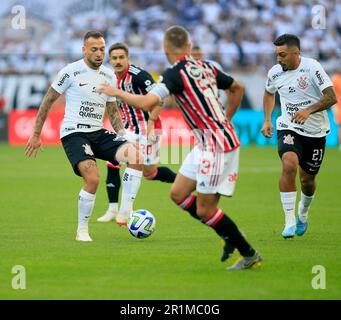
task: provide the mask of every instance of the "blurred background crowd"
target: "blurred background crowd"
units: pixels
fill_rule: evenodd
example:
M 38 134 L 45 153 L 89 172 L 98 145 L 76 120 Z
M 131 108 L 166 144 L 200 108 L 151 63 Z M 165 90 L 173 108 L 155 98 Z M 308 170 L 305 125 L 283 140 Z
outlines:
M 323 1 L 289 0 L 116 0 L 63 0 L 43 2 L 39 0 L 33 1 L 14 1 L 2 0 L 0 23 L 0 73 L 32 73 L 45 74 L 50 78 L 68 62 L 75 61 L 81 57 L 82 38 L 87 30 L 94 29 L 102 31 L 105 35 L 107 46 L 115 42 L 125 41 L 130 47 L 131 57 L 135 63 L 156 74 L 166 68 L 168 64 L 162 52 L 162 40 L 164 30 L 171 25 L 178 24 L 188 27 L 194 44 L 200 46 L 205 53 L 206 58 L 216 60 L 229 72 L 266 72 L 275 62 L 272 41 L 281 33 L 293 33 L 299 36 L 301 40 L 302 52 L 307 56 L 319 59 L 328 73 L 334 73 L 340 63 L 341 51 L 341 2 L 336 0 Z M 12 28 L 13 16 L 11 9 L 17 3 L 22 3 L 26 10 L 27 23 L 25 29 L 16 29 Z M 317 25 L 313 27 L 314 20 Z

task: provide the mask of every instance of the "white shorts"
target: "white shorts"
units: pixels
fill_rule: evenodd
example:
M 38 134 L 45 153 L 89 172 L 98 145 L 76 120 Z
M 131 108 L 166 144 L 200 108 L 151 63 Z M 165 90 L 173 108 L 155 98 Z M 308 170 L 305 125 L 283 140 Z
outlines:
M 188 154 L 179 171 L 182 175 L 197 182 L 196 188 L 197 192 L 204 194 L 214 194 L 218 193 L 225 196 L 232 196 L 234 191 L 237 179 L 239 163 L 239 148 L 227 153 L 217 153 L 202 151 L 197 147 L 194 147 L 192 151 Z
M 139 135 L 127 130 L 125 136 L 124 136 L 127 140 L 131 142 L 139 144 L 139 148 L 144 158 L 143 164 L 146 165 L 151 165 L 156 164 L 159 162 L 160 156 L 161 140 L 161 136 L 156 136 L 156 140 L 152 142 L 147 140 L 147 136 Z

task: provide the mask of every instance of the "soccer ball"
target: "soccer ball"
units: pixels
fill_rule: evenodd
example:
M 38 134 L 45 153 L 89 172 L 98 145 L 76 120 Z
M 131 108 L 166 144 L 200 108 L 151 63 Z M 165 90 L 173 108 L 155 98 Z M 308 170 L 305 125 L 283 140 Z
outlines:
M 152 213 L 146 210 L 142 209 L 135 211 L 131 213 L 128 221 L 128 229 L 131 235 L 135 237 L 140 239 L 149 237 L 154 231 L 155 223 L 155 218 Z

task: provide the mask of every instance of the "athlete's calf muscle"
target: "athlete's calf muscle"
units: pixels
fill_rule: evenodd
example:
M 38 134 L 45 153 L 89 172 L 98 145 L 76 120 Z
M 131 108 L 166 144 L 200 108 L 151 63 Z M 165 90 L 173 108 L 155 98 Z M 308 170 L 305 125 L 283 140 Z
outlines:
M 186 197 L 190 195 L 196 188 L 196 181 L 188 178 L 179 173 L 178 173 L 174 182 L 171 189 L 171 192 L 170 196 L 172 200 L 176 203 L 178 203 Z

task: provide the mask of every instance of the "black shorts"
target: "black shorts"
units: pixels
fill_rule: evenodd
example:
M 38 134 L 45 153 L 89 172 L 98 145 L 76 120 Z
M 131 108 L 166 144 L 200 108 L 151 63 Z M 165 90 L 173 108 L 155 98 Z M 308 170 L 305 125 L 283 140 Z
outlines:
M 116 165 L 119 163 L 115 161 L 116 153 L 119 147 L 127 142 L 127 140 L 115 134 L 104 129 L 93 132 L 76 132 L 66 136 L 61 139 L 65 152 L 72 166 L 75 173 L 80 176 L 80 174 L 77 167 L 79 162 L 88 159 L 96 160 L 96 158 L 108 161 Z
M 313 175 L 317 174 L 321 166 L 325 150 L 326 138 L 322 137 L 315 138 L 303 136 L 293 131 L 289 130 L 277 130 L 278 146 L 278 152 L 280 159 L 285 152 L 295 152 L 299 159 L 299 164 L 302 169 L 307 173 Z

